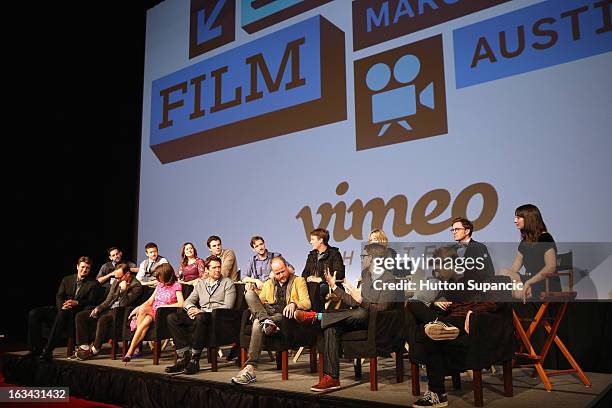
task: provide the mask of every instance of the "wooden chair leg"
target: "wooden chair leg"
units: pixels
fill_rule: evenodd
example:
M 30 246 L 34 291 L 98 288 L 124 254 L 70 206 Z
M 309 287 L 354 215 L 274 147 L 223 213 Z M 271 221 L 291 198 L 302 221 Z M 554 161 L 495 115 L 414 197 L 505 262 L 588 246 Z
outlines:
M 323 353 L 319 352 L 318 354 L 319 358 L 319 364 L 318 368 L 319 374 L 319 381 L 322 381 L 324 374 L 324 360 Z
M 128 344 L 127 340 L 123 340 L 122 343 L 122 356 L 124 356 L 127 352 L 128 348 Z
M 72 357 L 70 356 L 74 353 L 75 343 L 74 345 L 75 340 L 74 338 L 69 336 L 67 339 L 67 346 L 66 353 L 66 357 Z
M 288 352 L 287 350 L 283 350 L 281 355 L 282 373 L 282 380 L 288 380 Z
M 114 340 L 112 340 L 111 349 L 111 358 L 112 360 L 116 360 L 116 348 L 117 342 Z
M 403 383 L 404 381 L 404 364 L 403 353 L 401 352 L 397 352 L 396 355 L 396 377 L 397 383 Z
M 476 407 L 483 407 L 483 396 L 482 375 L 482 371 L 479 369 L 473 369 L 473 384 L 475 404 Z
M 415 396 L 420 396 L 420 386 L 419 371 L 419 367 L 417 363 L 413 362 L 411 362 L 411 375 L 412 395 Z
M 457 390 L 461 389 L 461 381 L 460 374 L 459 372 L 455 372 L 453 373 L 452 374 L 452 384 L 454 389 Z
M 206 348 L 207 352 L 207 362 L 210 364 L 212 362 L 212 358 L 211 351 L 210 347 L 208 347 Z
M 317 351 L 315 346 L 311 347 L 309 352 L 310 368 L 310 373 L 314 373 L 317 372 L 317 359 L 316 357 Z
M 245 348 L 241 348 L 241 367 L 244 369 L 247 358 L 247 349 Z
M 218 370 L 218 361 L 217 348 L 215 347 L 209 347 L 210 352 L 211 364 L 212 368 L 212 372 L 217 372 Z
M 354 364 L 354 368 L 355 378 L 357 379 L 361 379 L 362 377 L 362 366 L 361 359 L 359 358 L 355 358 L 353 364 Z
M 153 364 L 155 365 L 159 365 L 159 358 L 161 345 L 161 341 L 157 340 L 156 339 L 153 343 Z
M 370 360 L 370 385 L 371 391 L 378 391 L 377 370 L 377 358 L 375 357 L 371 357 Z
M 507 397 L 513 397 L 512 369 L 512 359 L 507 361 L 503 362 L 503 368 L 504 390 L 504 395 Z

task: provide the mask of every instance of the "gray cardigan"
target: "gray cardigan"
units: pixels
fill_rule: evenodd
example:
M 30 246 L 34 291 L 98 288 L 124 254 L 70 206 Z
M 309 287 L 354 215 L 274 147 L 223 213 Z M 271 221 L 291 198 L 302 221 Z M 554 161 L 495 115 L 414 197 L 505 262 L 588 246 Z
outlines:
M 203 279 L 196 284 L 191 294 L 186 300 L 184 304 L 184 309 L 187 310 L 192 307 L 200 307 L 200 310 L 205 311 L 210 311 L 217 308 L 226 309 L 230 309 L 233 307 L 236 297 L 236 291 L 234 283 L 232 280 L 226 277 L 221 277 L 218 285 L 212 294 L 209 294 L 206 285 L 207 279 Z

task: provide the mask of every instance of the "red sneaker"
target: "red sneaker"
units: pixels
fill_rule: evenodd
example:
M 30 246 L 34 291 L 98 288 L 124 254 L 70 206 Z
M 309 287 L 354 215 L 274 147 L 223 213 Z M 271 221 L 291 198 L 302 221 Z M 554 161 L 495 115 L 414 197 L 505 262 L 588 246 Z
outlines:
M 309 324 L 313 324 L 317 319 L 317 312 L 311 311 L 296 310 L 294 314 L 294 316 L 295 320 L 301 323 Z
M 330 376 L 326 374 L 325 373 L 322 380 L 317 384 L 311 387 L 311 391 L 317 392 L 321 392 L 323 391 L 336 389 L 340 388 L 340 384 L 339 379 L 335 379 Z

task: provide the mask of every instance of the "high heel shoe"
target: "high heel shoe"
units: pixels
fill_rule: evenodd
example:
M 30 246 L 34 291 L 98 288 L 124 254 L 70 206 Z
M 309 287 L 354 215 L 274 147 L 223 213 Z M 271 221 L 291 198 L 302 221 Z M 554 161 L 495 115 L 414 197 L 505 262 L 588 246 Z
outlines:
M 122 363 L 123 361 L 127 367 L 128 364 L 131 360 L 131 356 L 126 354 L 122 359 Z

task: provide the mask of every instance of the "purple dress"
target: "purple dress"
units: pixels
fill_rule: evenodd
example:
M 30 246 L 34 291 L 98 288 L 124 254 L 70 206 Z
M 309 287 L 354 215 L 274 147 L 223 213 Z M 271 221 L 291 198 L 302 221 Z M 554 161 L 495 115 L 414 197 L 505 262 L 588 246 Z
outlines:
M 181 265 L 179 272 L 179 276 L 182 276 L 183 281 L 188 282 L 192 281 L 199 278 L 203 278 L 205 273 L 205 268 L 204 261 L 198 257 L 194 263 L 186 265 Z

